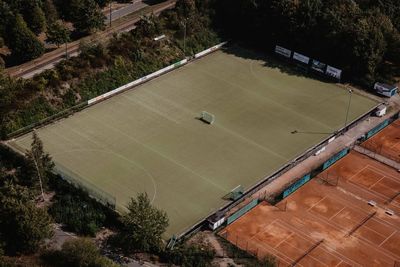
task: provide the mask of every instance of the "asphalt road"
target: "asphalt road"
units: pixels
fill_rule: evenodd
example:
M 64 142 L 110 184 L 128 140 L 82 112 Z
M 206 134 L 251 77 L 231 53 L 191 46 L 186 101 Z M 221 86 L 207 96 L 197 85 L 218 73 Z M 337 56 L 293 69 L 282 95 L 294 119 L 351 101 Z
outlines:
M 13 77 L 28 79 L 39 73 L 43 72 L 45 70 L 53 68 L 56 64 L 65 58 L 65 49 L 63 46 L 55 50 L 46 54 L 39 58 L 23 64 L 21 65 L 6 69 L 6 73 Z M 98 38 L 107 38 L 116 32 L 126 32 L 135 28 L 135 23 L 140 20 L 140 16 L 138 15 L 121 24 L 116 22 L 112 26 L 112 28 L 108 28 L 103 32 L 98 33 Z M 112 14 L 112 20 L 116 20 L 133 12 L 146 8 L 148 5 L 141 1 L 135 0 L 136 2 L 120 9 L 114 11 L 114 17 Z M 173 7 L 175 4 L 175 0 L 171 0 L 158 4 L 152 5 L 150 9 L 145 12 L 158 14 L 163 10 Z M 71 57 L 79 55 L 79 46 L 80 40 L 77 40 L 68 44 L 68 55 Z
M 122 8 L 112 11 L 111 16 L 111 20 L 113 21 L 130 14 L 147 6 L 149 6 L 146 4 L 139 0 L 134 0 L 133 3 L 130 4 Z M 105 24 L 108 24 L 109 22 L 110 15 L 108 12 L 106 15 Z

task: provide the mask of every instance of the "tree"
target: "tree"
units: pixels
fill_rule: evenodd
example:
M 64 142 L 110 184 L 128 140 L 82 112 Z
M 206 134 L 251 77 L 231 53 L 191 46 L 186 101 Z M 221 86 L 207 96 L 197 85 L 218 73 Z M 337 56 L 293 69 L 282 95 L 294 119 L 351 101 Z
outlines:
M 195 245 L 186 244 L 180 245 L 171 250 L 167 250 L 162 253 L 161 257 L 166 263 L 173 264 L 184 267 L 203 267 L 212 266 L 212 262 L 214 258 L 216 253 L 212 248 L 210 244 L 203 245 L 205 244 Z
M 44 152 L 43 146 L 42 142 L 35 131 L 33 131 L 33 141 L 31 145 L 31 150 L 27 151 L 27 155 L 28 161 L 32 167 L 35 171 L 35 178 L 33 184 L 39 185 L 41 190 L 43 199 L 44 199 L 43 189 L 47 187 L 48 180 L 54 165 L 51 158 L 49 154 Z
M 62 247 L 61 251 L 52 251 L 45 253 L 48 254 L 44 256 L 44 260 L 53 266 L 58 267 L 68 267 L 72 266 L 77 267 L 117 267 L 117 265 L 113 262 L 100 254 L 99 250 L 96 246 L 90 239 L 86 238 L 79 238 L 77 239 L 69 240 L 64 243 Z
M 18 14 L 15 18 L 15 20 L 10 31 L 10 35 L 9 46 L 12 50 L 12 54 L 17 62 L 22 62 L 31 60 L 40 56 L 44 53 L 44 48 L 43 44 L 39 41 L 31 30 L 27 26 L 21 15 Z
M 87 34 L 92 32 L 96 29 L 103 29 L 104 25 L 105 17 L 97 3 L 93 0 L 82 0 L 77 10 L 76 11 L 76 15 L 73 22 L 75 29 L 79 32 Z
M 26 20 L 30 29 L 37 35 L 38 34 L 45 30 L 46 24 L 46 18 L 44 13 L 42 9 L 37 5 L 35 5 L 32 10 L 27 14 L 30 14 L 26 16 Z
M 43 4 L 43 12 L 45 13 L 47 24 L 51 24 L 55 22 L 58 18 L 58 13 L 56 8 L 52 0 L 45 0 Z
M 47 33 L 47 40 L 48 42 L 56 44 L 59 48 L 61 44 L 64 44 L 70 41 L 70 33 L 69 31 L 62 23 L 58 22 L 54 22 L 48 26 Z
M 32 200 L 32 196 L 26 187 L 16 186 L 8 184 L 0 188 L 0 241 L 3 241 L 5 245 L 5 250 L 8 254 L 23 253 L 28 253 L 35 252 L 43 243 L 45 238 L 51 237 L 52 233 L 51 222 L 51 218 L 44 209 L 36 207 L 35 203 Z
M 121 220 L 122 224 L 122 229 L 117 238 L 120 242 L 121 248 L 127 253 L 134 251 L 142 251 L 147 252 L 159 250 L 162 240 L 162 235 L 165 231 L 168 225 L 168 218 L 166 213 L 152 206 L 151 202 L 146 193 L 141 193 L 134 199 L 132 198 L 128 206 L 128 213 L 122 216 Z

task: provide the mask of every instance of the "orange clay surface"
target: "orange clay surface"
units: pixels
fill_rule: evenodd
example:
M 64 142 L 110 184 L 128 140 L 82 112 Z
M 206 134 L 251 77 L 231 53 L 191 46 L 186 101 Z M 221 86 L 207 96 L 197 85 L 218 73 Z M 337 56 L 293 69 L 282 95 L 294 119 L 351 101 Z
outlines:
M 275 256 L 280 266 L 287 266 L 297 262 L 297 266 L 394 266 L 395 262 L 400 260 L 400 196 L 395 197 L 400 190 L 400 174 L 395 170 L 356 152 L 352 152 L 275 206 L 263 202 L 239 219 L 221 231 L 219 234 L 242 249 L 262 258 L 269 254 Z M 378 204 L 374 207 L 367 204 L 370 199 Z M 388 209 L 392 210 L 395 214 L 391 216 L 384 212 Z M 306 254 L 313 246 L 317 246 Z M 375 212 L 374 216 L 366 219 Z
M 362 146 L 374 152 L 376 152 L 386 157 L 395 161 L 400 162 L 400 118 L 385 128 L 377 134 L 363 143 Z

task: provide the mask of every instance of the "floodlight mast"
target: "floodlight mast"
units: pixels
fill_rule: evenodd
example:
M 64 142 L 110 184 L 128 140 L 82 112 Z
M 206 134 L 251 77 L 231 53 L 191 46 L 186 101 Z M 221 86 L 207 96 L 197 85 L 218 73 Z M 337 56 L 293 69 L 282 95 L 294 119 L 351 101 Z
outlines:
M 345 121 L 344 128 L 348 127 L 347 126 L 349 112 L 351 104 L 352 97 L 353 91 L 352 89 L 348 89 L 349 96 L 349 100 L 347 108 Z

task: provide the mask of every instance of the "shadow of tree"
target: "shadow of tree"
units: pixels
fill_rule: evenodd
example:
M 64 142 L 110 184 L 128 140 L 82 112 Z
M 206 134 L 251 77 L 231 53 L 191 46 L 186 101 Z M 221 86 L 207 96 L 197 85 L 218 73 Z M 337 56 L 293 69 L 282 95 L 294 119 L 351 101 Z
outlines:
M 281 72 L 289 75 L 308 78 L 321 81 L 321 82 L 336 83 L 328 78 L 324 76 L 316 74 L 312 69 L 307 66 L 304 66 L 289 59 L 286 59 L 277 55 L 269 54 L 261 51 L 251 50 L 237 44 L 232 44 L 232 45 L 225 47 L 222 49 L 225 53 L 229 54 L 246 59 L 262 61 L 264 66 L 270 68 L 277 69 Z

